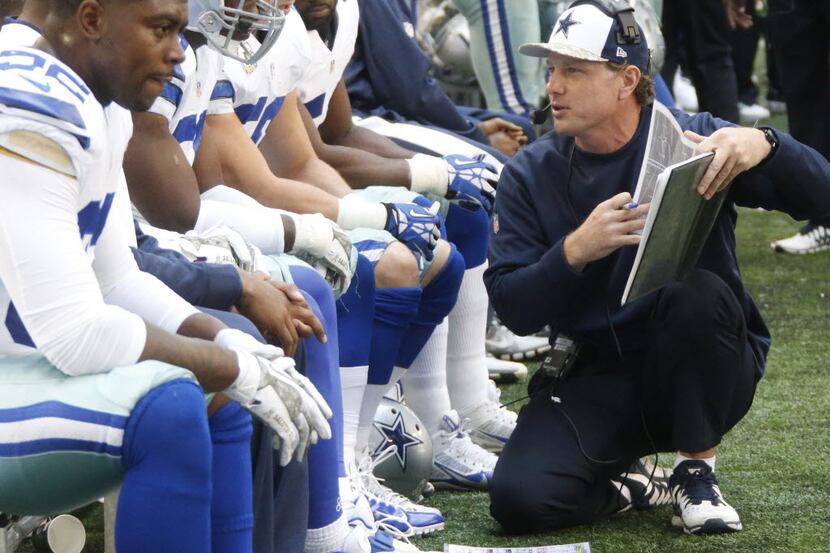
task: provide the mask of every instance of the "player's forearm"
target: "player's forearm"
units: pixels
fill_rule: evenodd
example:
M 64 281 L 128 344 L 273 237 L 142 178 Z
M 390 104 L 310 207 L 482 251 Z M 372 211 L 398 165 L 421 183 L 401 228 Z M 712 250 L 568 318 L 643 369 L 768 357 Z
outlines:
M 374 131 L 353 124 L 347 132 L 333 140 L 327 140 L 324 133 L 323 137 L 326 142 L 349 147 L 370 152 L 382 157 L 392 159 L 407 159 L 413 156 L 414 152 L 397 145 L 394 141 Z
M 151 324 L 147 324 L 147 338 L 139 361 L 156 360 L 187 369 L 193 372 L 203 389 L 207 392 L 217 392 L 226 389 L 236 378 L 238 374 L 237 356 L 229 350 L 224 349 L 210 341 L 198 338 L 194 338 L 168 333 Z
M 321 213 L 327 218 L 335 221 L 338 211 L 338 199 L 333 195 L 306 183 L 288 179 L 279 178 L 272 175 L 269 179 L 256 182 L 240 183 L 227 183 L 252 197 L 264 206 L 288 211 L 296 213 Z
M 339 198 L 351 193 L 352 189 L 338 172 L 329 165 L 316 158 L 311 160 L 287 174 L 281 174 L 281 176 L 294 180 L 310 184 L 338 198 Z
M 389 159 L 364 150 L 340 146 L 325 145 L 317 152 L 322 160 L 336 169 L 352 188 L 359 189 L 375 185 L 398 186 L 409 187 L 409 167 L 404 159 Z

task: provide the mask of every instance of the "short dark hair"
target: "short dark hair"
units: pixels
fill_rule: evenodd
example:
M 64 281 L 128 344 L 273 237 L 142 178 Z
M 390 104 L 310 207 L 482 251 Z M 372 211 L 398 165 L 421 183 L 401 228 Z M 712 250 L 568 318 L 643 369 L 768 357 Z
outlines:
M 646 73 L 641 73 L 641 78 L 634 92 L 635 98 L 640 105 L 647 105 L 653 101 L 655 94 L 655 81 L 653 77 Z M 612 71 L 617 72 L 621 71 L 628 65 L 612 62 L 607 62 L 607 65 Z

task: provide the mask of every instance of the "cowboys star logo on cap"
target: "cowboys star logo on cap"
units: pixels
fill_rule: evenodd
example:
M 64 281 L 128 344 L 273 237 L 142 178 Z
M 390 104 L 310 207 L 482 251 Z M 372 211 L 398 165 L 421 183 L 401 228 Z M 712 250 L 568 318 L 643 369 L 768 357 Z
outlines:
M 561 18 L 558 22 L 558 27 L 554 32 L 554 36 L 561 31 L 567 39 L 568 35 L 568 30 L 571 26 L 579 24 L 580 22 L 573 19 L 573 12 L 567 14 L 567 17 Z

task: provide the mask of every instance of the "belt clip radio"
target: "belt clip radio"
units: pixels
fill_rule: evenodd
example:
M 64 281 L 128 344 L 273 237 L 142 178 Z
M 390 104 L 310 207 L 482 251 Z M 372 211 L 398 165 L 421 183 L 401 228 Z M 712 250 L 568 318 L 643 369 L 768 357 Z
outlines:
M 572 370 L 581 348 L 581 344 L 563 334 L 558 334 L 552 346 L 552 348 L 542 362 L 540 369 L 546 376 L 559 380 L 563 380 L 569 375 Z

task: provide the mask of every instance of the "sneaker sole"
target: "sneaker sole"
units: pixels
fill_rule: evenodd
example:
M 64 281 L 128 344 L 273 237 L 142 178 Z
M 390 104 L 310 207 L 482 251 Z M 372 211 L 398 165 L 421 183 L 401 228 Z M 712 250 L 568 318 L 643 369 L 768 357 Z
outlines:
M 490 353 L 498 359 L 508 361 L 523 361 L 530 360 L 542 355 L 551 349 L 549 345 L 546 347 L 542 347 L 527 351 L 509 353 L 511 352 L 504 352 L 496 353 L 491 351 Z
M 721 519 L 709 519 L 704 524 L 696 526 L 686 526 L 683 522 L 681 516 L 673 515 L 671 522 L 673 526 L 682 527 L 685 533 L 690 535 L 709 534 L 719 534 L 735 532 L 742 530 L 742 523 L 738 521 L 727 522 Z
M 428 535 L 439 531 L 443 531 L 445 527 L 445 523 L 441 523 L 420 528 L 413 527 L 413 536 L 418 537 Z
M 467 486 L 447 481 L 435 480 L 431 480 L 431 482 L 434 486 L 436 490 L 456 491 L 467 492 L 486 492 L 490 486 L 479 487 Z
M 783 247 L 773 242 L 770 245 L 772 249 L 776 252 L 780 253 L 799 254 L 801 255 L 806 254 L 818 253 L 818 252 L 830 250 L 830 245 L 824 246 L 817 246 L 817 247 L 800 250 L 797 250 Z

